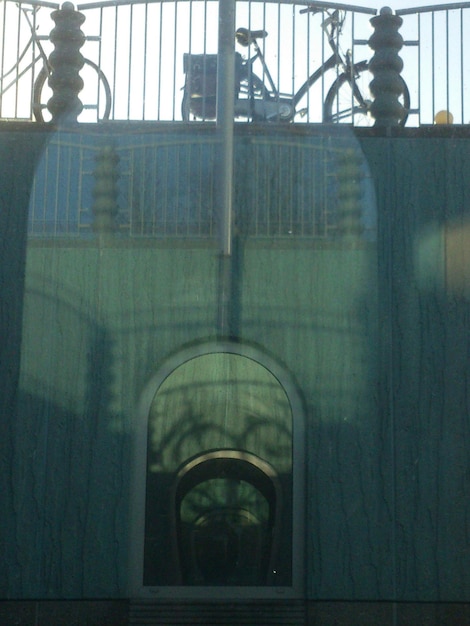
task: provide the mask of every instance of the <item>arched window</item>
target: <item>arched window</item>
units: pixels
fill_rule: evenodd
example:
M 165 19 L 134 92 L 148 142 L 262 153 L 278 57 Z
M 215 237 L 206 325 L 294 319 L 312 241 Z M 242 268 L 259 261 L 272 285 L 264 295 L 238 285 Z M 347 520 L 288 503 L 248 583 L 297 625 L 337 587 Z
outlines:
M 145 391 L 141 408 L 141 431 L 136 458 L 136 525 L 132 550 L 135 556 L 134 594 L 143 595 L 161 593 L 190 595 L 194 590 L 200 595 L 215 588 L 224 597 L 240 591 L 254 597 L 269 597 L 271 592 L 297 598 L 302 588 L 303 450 L 303 416 L 300 398 L 291 377 L 278 363 L 251 347 L 224 342 L 200 345 L 181 352 L 166 363 Z

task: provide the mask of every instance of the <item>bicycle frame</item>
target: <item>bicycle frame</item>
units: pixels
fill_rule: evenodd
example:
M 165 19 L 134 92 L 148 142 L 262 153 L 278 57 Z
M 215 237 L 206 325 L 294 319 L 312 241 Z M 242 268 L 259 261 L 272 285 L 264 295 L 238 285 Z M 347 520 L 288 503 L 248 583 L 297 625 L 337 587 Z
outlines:
M 256 53 L 244 62 L 247 69 L 248 84 L 253 85 L 250 77 L 254 75 L 252 68 L 254 63 L 259 60 L 263 69 L 263 83 L 267 80 L 270 90 L 263 93 L 263 98 L 256 99 L 253 94 L 248 93 L 248 100 L 251 100 L 250 106 L 252 112 L 257 113 L 259 117 L 263 117 L 263 103 L 275 101 L 279 104 L 277 113 L 277 117 L 284 121 L 291 121 L 296 114 L 305 114 L 307 111 L 297 111 L 298 104 L 307 93 L 311 87 L 315 83 L 328 71 L 337 67 L 341 67 L 341 72 L 351 76 L 351 84 L 353 92 L 360 105 L 365 106 L 364 100 L 359 90 L 355 84 L 355 70 L 365 71 L 368 65 L 367 60 L 353 65 L 348 53 L 344 59 L 338 44 L 342 24 L 337 28 L 338 24 L 329 17 L 331 27 L 329 33 L 323 25 L 322 26 L 333 54 L 328 58 L 315 70 L 292 96 L 281 95 L 273 80 L 261 49 L 255 38 L 251 43 Z M 235 108 L 239 116 L 247 112 L 243 105 L 244 99 L 238 99 Z
M 346 13 L 338 10 L 331 11 L 327 9 L 312 6 L 302 12 L 309 12 L 327 14 L 321 25 L 332 53 L 307 79 L 294 94 L 282 94 L 276 86 L 270 72 L 262 50 L 257 40 L 268 35 L 265 31 L 251 31 L 245 28 L 239 28 L 236 32 L 236 40 L 242 47 L 250 47 L 255 52 L 242 61 L 237 76 L 234 111 L 236 117 L 242 117 L 252 121 L 268 121 L 291 122 L 297 114 L 303 116 L 307 113 L 307 108 L 298 110 L 299 104 L 314 83 L 321 79 L 328 70 L 338 69 L 336 78 L 328 89 L 323 104 L 323 121 L 340 121 L 347 120 L 351 113 L 367 116 L 369 100 L 364 98 L 356 80 L 368 67 L 368 62 L 353 63 L 349 51 L 345 54 L 340 50 L 339 41 Z M 205 54 L 197 57 L 198 72 L 186 72 L 186 79 L 182 107 L 183 120 L 189 120 L 191 114 L 197 119 L 215 119 L 215 74 L 210 76 L 202 69 L 206 67 Z M 343 83 L 349 84 L 351 98 L 349 108 L 343 112 L 336 109 L 335 115 L 331 115 L 332 98 Z M 262 68 L 262 76 L 257 76 L 253 69 L 258 60 Z M 205 85 L 212 85 L 211 100 L 207 99 Z M 207 62 L 216 64 L 217 55 L 208 55 Z M 185 58 L 185 68 L 190 66 L 189 59 L 192 55 L 187 54 Z M 236 53 L 237 58 L 241 59 L 241 55 Z
M 37 31 L 35 16 L 41 7 L 33 4 L 31 10 L 24 7 L 19 7 L 28 24 L 31 35 L 28 40 L 23 49 L 10 69 L 5 72 L 0 78 L 0 101 L 10 88 L 18 84 L 19 80 L 34 68 L 39 61 L 42 61 L 42 65 L 50 74 L 50 68 L 47 55 L 41 43 L 42 40 L 47 40 L 49 37 L 45 35 L 39 35 L 35 32 Z M 21 62 L 31 48 L 37 48 L 39 54 L 35 55 L 33 53 L 31 62 L 19 71 Z M 4 80 L 13 73 L 15 75 L 4 85 Z M 33 19 L 28 15 L 29 11 L 33 13 Z

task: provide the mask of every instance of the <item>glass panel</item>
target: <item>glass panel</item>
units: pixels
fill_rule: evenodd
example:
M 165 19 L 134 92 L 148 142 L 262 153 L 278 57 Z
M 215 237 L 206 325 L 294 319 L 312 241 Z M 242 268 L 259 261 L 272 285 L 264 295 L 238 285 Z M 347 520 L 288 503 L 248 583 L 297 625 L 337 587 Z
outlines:
M 183 580 L 188 584 L 235 585 L 261 584 L 266 578 L 264 565 L 269 561 L 270 542 L 269 504 L 265 497 L 252 485 L 245 481 L 220 478 L 208 480 L 197 486 L 186 495 L 181 505 L 182 533 L 182 550 L 189 557 L 183 561 Z
M 292 556 L 292 417 L 290 404 L 283 388 L 271 372 L 252 359 L 239 355 L 220 352 L 203 355 L 181 364 L 160 386 L 151 405 L 148 430 L 148 453 L 144 583 L 149 586 L 175 584 L 202 585 L 287 585 L 291 583 Z M 185 486 L 178 491 L 178 480 L 184 481 L 186 462 L 203 452 L 220 450 L 220 458 L 207 463 L 194 480 L 188 478 Z M 263 473 L 262 466 L 269 467 L 273 476 Z M 274 538 L 283 535 L 280 543 Z

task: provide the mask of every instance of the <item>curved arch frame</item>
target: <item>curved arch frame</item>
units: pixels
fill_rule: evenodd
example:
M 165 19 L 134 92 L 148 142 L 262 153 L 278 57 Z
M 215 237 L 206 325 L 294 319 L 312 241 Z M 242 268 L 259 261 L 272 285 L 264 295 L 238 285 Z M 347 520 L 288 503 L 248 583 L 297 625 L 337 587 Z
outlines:
M 228 341 L 208 341 L 183 348 L 165 360 L 143 391 L 137 411 L 137 421 L 134 439 L 134 474 L 133 478 L 131 522 L 130 569 L 129 590 L 132 597 L 141 598 L 258 599 L 280 598 L 291 599 L 300 599 L 304 597 L 305 581 L 304 521 L 305 513 L 305 414 L 303 402 L 293 376 L 276 360 L 265 353 L 261 349 L 248 344 L 234 342 Z M 293 453 L 292 464 L 293 487 L 292 500 L 292 584 L 288 586 L 186 586 L 173 585 L 152 587 L 143 585 L 147 454 L 148 418 L 153 400 L 163 382 L 181 365 L 193 359 L 214 353 L 226 353 L 245 357 L 254 361 L 266 369 L 276 378 L 286 394 L 290 405 L 293 423 L 292 446 Z

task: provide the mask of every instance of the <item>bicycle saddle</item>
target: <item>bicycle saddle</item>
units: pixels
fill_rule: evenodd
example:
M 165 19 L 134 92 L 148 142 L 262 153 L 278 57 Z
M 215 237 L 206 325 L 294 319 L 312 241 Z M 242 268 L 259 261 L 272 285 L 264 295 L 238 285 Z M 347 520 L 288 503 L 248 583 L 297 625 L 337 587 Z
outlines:
M 237 42 L 241 45 L 246 47 L 251 44 L 255 42 L 256 39 L 261 39 L 267 37 L 268 33 L 263 30 L 249 30 L 245 28 L 238 28 L 235 34 Z

